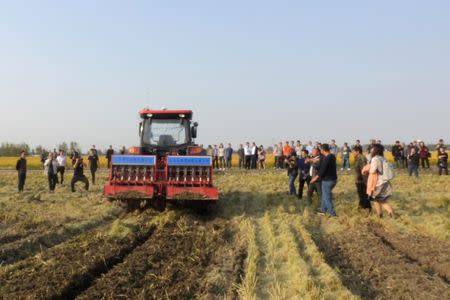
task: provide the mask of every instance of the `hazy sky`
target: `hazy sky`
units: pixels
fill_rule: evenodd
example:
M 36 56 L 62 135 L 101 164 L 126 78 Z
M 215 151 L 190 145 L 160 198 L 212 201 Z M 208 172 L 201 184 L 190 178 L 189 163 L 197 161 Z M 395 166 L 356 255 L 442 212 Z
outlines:
M 337 139 L 339 144 L 359 138 L 364 141 L 372 137 L 378 137 L 387 142 L 417 138 L 432 142 L 441 137 L 448 140 L 450 105 L 450 1 L 198 1 L 0 1 L 0 142 L 26 142 L 34 146 L 40 144 L 51 147 L 62 141 L 76 140 L 85 148 L 94 143 L 100 147 L 111 144 L 132 146 L 138 143 L 138 110 L 145 106 L 194 109 L 194 118 L 199 122 L 199 143 L 254 141 L 266 145 L 285 139 L 322 140 Z

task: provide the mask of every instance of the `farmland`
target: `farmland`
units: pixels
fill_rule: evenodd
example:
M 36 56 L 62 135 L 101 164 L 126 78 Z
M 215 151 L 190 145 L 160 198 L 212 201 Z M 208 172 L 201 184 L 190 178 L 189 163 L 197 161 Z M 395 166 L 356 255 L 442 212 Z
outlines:
M 450 180 L 448 176 L 440 177 L 425 171 L 419 179 L 409 178 L 401 170 L 393 183 L 395 192 L 392 204 L 397 214 L 395 219 L 377 218 L 357 209 L 357 200 L 352 174 L 341 173 L 335 192 L 335 205 L 339 218 L 332 219 L 313 214 L 319 200 L 314 197 L 312 205 L 287 195 L 287 177 L 284 171 L 231 171 L 218 173 L 215 177 L 222 199 L 206 214 L 177 203 L 169 205 L 163 213 L 152 209 L 130 210 L 101 198 L 101 192 L 106 173 L 102 171 L 99 182 L 88 193 L 77 187 L 76 193 L 70 193 L 68 185 L 58 186 L 55 193 L 48 193 L 46 180 L 39 170 L 29 172 L 24 193 L 16 194 L 16 174 L 11 171 L 0 172 L 0 295 L 6 299 L 26 298 L 33 299 L 89 299 L 108 298 L 135 299 L 190 298 L 207 299 L 219 298 L 234 299 L 396 299 L 403 298 L 450 299 Z

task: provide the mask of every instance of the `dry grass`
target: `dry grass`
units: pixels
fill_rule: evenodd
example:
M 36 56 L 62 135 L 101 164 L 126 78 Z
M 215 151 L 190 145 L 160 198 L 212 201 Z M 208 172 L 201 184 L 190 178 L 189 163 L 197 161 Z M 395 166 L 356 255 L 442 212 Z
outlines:
M 450 176 L 439 177 L 430 173 L 425 173 L 418 179 L 410 178 L 401 170 L 393 182 L 395 193 L 391 202 L 399 218 L 379 220 L 373 216 L 368 216 L 357 209 L 357 197 L 352 174 L 342 173 L 335 191 L 335 204 L 339 219 L 320 218 L 313 213 L 319 202 L 315 198 L 311 207 L 304 202 L 287 195 L 287 177 L 284 171 L 232 171 L 216 174 L 216 183 L 221 193 L 221 199 L 217 204 L 212 222 L 219 219 L 226 224 L 239 227 L 239 239 L 224 247 L 232 260 L 232 249 L 244 246 L 246 257 L 238 280 L 234 287 L 237 295 L 242 299 L 351 299 L 360 298 L 346 284 L 340 271 L 330 266 L 321 249 L 311 235 L 324 233 L 338 235 L 349 228 L 357 229 L 368 220 L 396 232 L 405 232 L 430 236 L 442 240 L 450 239 Z M 116 219 L 123 212 L 121 208 L 101 198 L 102 183 L 106 177 L 106 173 L 100 173 L 99 184 L 87 193 L 81 190 L 71 194 L 68 186 L 58 187 L 55 193 L 47 193 L 46 177 L 40 172 L 31 172 L 28 177 L 25 193 L 16 194 L 16 175 L 12 172 L 2 172 L 0 176 L 0 229 L 4 247 L 25 240 L 30 236 L 54 233 L 58 238 L 38 252 L 32 247 L 28 253 L 22 254 L 24 258 L 37 253 L 47 253 L 46 247 L 65 247 L 65 241 L 80 235 L 86 230 L 97 231 L 100 236 L 110 239 L 122 239 L 138 232 L 142 222 L 149 222 L 162 229 L 166 223 L 175 223 L 180 233 L 192 231 L 192 224 L 183 217 L 186 210 L 169 208 L 163 213 L 135 212 Z M 221 269 L 220 265 L 208 272 L 208 277 L 215 278 L 224 286 L 226 278 L 218 273 Z M 3 270 L 21 270 L 13 264 Z M 35 260 L 30 260 L 29 264 L 35 264 Z M 72 177 L 68 173 L 67 182 Z

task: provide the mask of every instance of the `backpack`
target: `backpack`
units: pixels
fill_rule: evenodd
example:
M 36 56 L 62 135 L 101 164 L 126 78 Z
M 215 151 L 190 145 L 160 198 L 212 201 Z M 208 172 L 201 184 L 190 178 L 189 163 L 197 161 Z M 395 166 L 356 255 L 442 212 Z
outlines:
M 387 182 L 392 180 L 393 178 L 394 180 L 395 174 L 392 165 L 385 159 L 383 159 L 382 162 L 383 171 L 381 175 L 383 182 Z

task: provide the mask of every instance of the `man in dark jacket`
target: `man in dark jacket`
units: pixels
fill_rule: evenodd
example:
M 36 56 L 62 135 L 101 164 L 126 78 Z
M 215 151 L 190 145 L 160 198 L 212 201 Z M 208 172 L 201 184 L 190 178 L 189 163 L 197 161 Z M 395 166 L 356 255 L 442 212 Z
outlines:
M 309 153 L 308 150 L 304 149 L 300 152 L 301 156 L 298 160 L 299 178 L 299 187 L 298 198 L 302 200 L 303 194 L 303 192 L 305 183 L 306 183 L 308 188 L 309 188 L 309 184 L 311 177 L 309 176 L 310 164 L 306 162 Z
M 293 152 L 289 157 L 285 159 L 285 166 L 286 166 L 289 179 L 289 195 L 293 195 L 296 196 L 296 194 L 295 181 L 298 175 L 298 171 L 297 158 L 295 152 Z
M 367 194 L 367 184 L 368 176 L 362 175 L 362 171 L 364 167 L 367 163 L 367 159 L 363 154 L 363 150 L 361 146 L 355 146 L 353 149 L 353 154 L 355 161 L 354 172 L 355 170 L 355 183 L 359 199 L 359 209 L 366 209 L 371 210 L 371 206 L 370 201 Z
M 307 164 L 309 164 L 310 168 L 309 173 L 309 177 L 311 178 L 315 177 L 318 172 L 320 168 L 321 162 L 323 158 L 318 148 L 316 147 L 312 149 L 311 157 L 305 160 Z M 307 200 L 310 205 L 312 202 L 312 197 L 314 193 L 315 192 L 316 192 L 319 198 L 319 202 L 321 201 L 322 193 L 321 180 L 320 178 L 315 182 L 310 182 L 308 187 L 307 196 Z
M 329 213 L 329 216 L 336 217 L 336 213 L 334 209 L 332 191 L 336 185 L 337 180 L 336 158 L 330 151 L 330 146 L 327 144 L 323 144 L 321 148 L 321 152 L 324 157 L 321 164 L 318 174 L 310 181 L 313 183 L 320 179 L 322 180 L 322 195 L 321 208 L 318 214 L 324 215 L 325 213 Z
M 228 143 L 227 149 L 226 147 L 224 151 L 225 157 L 225 162 L 226 168 L 230 169 L 232 165 L 232 156 L 234 151 L 231 145 L 231 143 Z
M 95 145 L 93 145 L 91 150 L 90 150 L 88 158 L 89 162 L 90 169 L 92 177 L 92 184 L 95 185 L 95 174 L 99 166 L 99 158 L 97 152 L 96 148 L 95 150 Z
M 85 185 L 86 192 L 89 188 L 89 182 L 87 178 L 84 174 L 84 167 L 85 165 L 82 158 L 78 155 L 75 159 L 74 168 L 74 175 L 71 181 L 71 188 L 72 192 L 75 192 L 75 185 L 78 181 L 82 181 Z
M 23 191 L 25 183 L 26 178 L 27 166 L 26 155 L 25 151 L 21 151 L 20 156 L 16 164 L 16 169 L 18 173 L 18 191 L 21 192 Z
M 113 150 L 112 145 L 110 145 L 108 150 L 106 151 L 107 165 L 108 169 L 109 169 L 111 165 L 111 161 L 112 157 L 114 154 L 114 148 Z
M 400 143 L 400 141 L 396 141 L 395 145 L 391 148 L 392 155 L 396 164 L 397 169 L 398 168 L 400 167 L 402 163 L 403 149 Z
M 419 166 L 419 159 L 420 161 L 419 155 L 415 147 L 411 147 L 410 150 L 410 152 L 408 156 L 408 167 L 409 177 L 410 175 L 411 177 L 414 172 L 416 178 L 420 177 L 419 176 L 418 170 Z
M 240 170 L 241 169 L 245 167 L 245 153 L 244 148 L 242 144 L 240 144 L 238 149 L 237 152 L 239 160 L 238 166 Z

